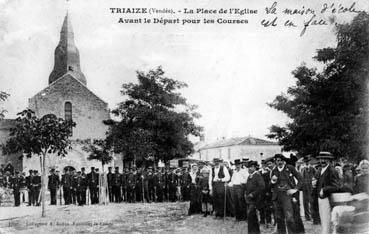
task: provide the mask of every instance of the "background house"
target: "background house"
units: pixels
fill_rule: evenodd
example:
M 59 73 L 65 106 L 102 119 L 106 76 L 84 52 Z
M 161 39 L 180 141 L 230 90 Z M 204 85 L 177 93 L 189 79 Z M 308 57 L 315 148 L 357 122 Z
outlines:
M 274 156 L 274 154 L 282 152 L 282 148 L 277 142 L 273 142 L 261 139 L 250 137 L 239 137 L 235 138 L 225 139 L 218 140 L 214 142 L 206 144 L 200 143 L 195 144 L 195 146 L 201 146 L 196 149 L 195 147 L 195 153 L 192 158 L 206 161 L 210 161 L 216 158 L 220 158 L 226 161 L 233 161 L 236 159 L 248 158 L 251 160 L 255 160 L 260 163 L 262 159 L 269 157 Z

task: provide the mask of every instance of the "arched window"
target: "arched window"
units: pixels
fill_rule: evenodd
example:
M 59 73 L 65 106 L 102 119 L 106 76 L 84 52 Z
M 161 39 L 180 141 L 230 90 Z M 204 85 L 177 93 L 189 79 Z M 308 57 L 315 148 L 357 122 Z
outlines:
M 65 111 L 65 120 L 72 120 L 72 104 L 70 102 L 66 102 L 65 105 L 65 109 L 64 107 Z
M 66 102 L 64 107 L 65 115 L 65 120 L 68 121 L 72 121 L 72 103 L 70 102 Z M 73 133 L 73 128 L 71 126 L 71 137 Z

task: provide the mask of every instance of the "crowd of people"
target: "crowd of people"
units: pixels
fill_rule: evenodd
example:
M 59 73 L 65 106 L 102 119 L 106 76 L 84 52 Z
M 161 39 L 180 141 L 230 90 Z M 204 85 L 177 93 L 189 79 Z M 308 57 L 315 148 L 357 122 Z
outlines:
M 188 215 L 200 214 L 217 218 L 234 217 L 236 221 L 248 221 L 248 233 L 260 233 L 260 225 L 264 225 L 268 228 L 274 228 L 277 233 L 305 233 L 304 226 L 300 212 L 302 206 L 304 211 L 304 219 L 322 227 L 322 233 L 329 233 L 331 220 L 331 211 L 332 207 L 331 194 L 347 192 L 352 194 L 363 193 L 369 194 L 369 160 L 363 160 L 357 165 L 349 163 L 338 163 L 330 153 L 322 152 L 316 157 L 307 156 L 297 162 L 292 158 L 287 158 L 279 154 L 261 161 L 261 166 L 258 162 L 246 159 L 237 159 L 230 165 L 217 158 L 210 162 L 201 161 L 182 168 L 173 167 L 165 168 L 135 168 L 137 167 L 125 168 L 121 173 L 118 166 L 114 168 L 109 167 L 105 177 L 107 195 L 110 202 L 118 203 L 125 202 L 165 202 L 190 201 Z M 98 204 L 101 196 L 102 179 L 98 168 L 91 167 L 88 174 L 84 167 L 79 171 L 69 168 L 65 168 L 63 174 L 52 168 L 48 178 L 47 187 L 50 193 L 50 204 L 81 205 Z M 28 176 L 15 170 L 13 175 L 6 173 L 0 175 L 0 186 L 13 188 L 15 206 L 19 206 L 21 200 L 27 201 L 29 206 L 40 204 L 41 177 L 37 171 L 31 169 Z

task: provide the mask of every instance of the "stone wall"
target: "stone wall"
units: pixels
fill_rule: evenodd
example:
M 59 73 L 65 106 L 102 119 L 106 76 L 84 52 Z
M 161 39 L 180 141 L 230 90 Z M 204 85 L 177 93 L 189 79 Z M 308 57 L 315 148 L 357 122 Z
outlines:
M 68 73 L 60 78 L 49 86 L 37 94 L 29 100 L 29 108 L 35 111 L 36 114 L 39 118 L 46 114 L 52 113 L 61 118 L 65 118 L 64 106 L 66 102 L 72 102 L 72 118 L 75 123 L 76 121 L 76 126 L 73 130 L 73 134 L 71 139 L 95 139 L 104 138 L 108 127 L 103 124 L 103 120 L 110 119 L 109 110 L 107 104 L 94 94 L 85 86 L 74 78 L 71 74 Z

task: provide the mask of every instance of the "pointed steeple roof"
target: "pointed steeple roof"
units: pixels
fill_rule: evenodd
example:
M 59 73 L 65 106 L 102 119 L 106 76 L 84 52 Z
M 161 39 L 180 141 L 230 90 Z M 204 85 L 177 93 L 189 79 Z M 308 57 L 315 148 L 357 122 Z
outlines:
M 55 50 L 54 57 L 54 67 L 49 77 L 49 85 L 55 81 L 62 76 L 67 73 L 71 73 L 75 78 L 85 85 L 87 85 L 86 79 L 80 68 L 80 63 L 79 52 L 76 46 L 75 46 L 73 29 L 68 11 L 64 19 L 62 28 L 60 34 L 60 40 L 58 45 Z

